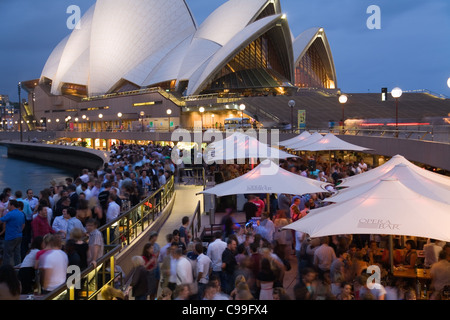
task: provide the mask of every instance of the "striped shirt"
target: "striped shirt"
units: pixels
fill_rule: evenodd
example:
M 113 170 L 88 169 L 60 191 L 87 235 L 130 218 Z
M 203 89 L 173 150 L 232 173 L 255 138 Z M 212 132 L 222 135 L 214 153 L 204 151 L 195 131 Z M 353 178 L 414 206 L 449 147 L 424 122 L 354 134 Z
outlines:
M 97 229 L 96 229 L 89 233 L 89 240 L 88 245 L 89 243 L 89 252 L 88 261 L 89 263 L 93 261 L 94 257 L 92 257 L 92 251 L 95 245 L 100 246 L 100 248 L 98 252 L 98 256 L 94 259 L 96 260 L 102 256 L 103 256 L 104 252 L 104 241 L 102 233 Z

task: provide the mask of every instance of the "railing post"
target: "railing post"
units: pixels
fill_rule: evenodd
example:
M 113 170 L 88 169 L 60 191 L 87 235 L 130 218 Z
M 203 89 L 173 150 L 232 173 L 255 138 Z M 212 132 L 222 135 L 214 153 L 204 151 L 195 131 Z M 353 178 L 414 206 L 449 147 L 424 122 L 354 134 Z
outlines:
M 75 299 L 75 290 L 74 286 L 70 286 L 69 289 L 69 294 L 70 298 L 69 296 L 70 301 L 74 301 Z
M 110 257 L 110 269 L 111 279 L 113 282 L 111 283 L 114 283 L 115 273 L 115 262 L 114 255 Z

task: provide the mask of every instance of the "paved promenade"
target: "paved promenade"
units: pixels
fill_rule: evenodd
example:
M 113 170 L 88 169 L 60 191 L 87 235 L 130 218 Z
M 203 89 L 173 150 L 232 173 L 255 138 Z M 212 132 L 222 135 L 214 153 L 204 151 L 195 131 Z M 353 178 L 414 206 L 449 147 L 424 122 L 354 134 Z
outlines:
M 185 216 L 192 218 L 199 200 L 201 203 L 201 208 L 203 208 L 203 195 L 195 195 L 203 190 L 203 186 L 196 186 L 179 184 L 177 183 L 175 188 L 176 192 L 176 197 L 172 213 L 171 214 L 159 232 L 158 243 L 161 247 L 167 243 L 165 237 L 166 234 L 171 233 L 174 229 L 178 229 L 181 225 L 181 219 Z M 284 287 L 293 300 L 293 289 L 297 281 L 297 262 L 295 256 L 291 255 L 289 259 L 292 267 L 290 271 L 286 272 L 284 280 Z M 210 222 L 210 217 L 202 212 L 202 226 L 209 226 Z M 237 212 L 235 216 L 237 221 L 245 221 L 245 214 L 241 212 Z M 219 224 L 223 215 L 220 211 L 215 214 L 215 223 Z

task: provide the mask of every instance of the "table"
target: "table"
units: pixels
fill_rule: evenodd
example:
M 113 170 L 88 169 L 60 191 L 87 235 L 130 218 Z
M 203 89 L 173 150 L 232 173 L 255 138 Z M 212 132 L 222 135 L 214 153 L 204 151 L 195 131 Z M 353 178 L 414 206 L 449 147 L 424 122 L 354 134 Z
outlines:
M 431 280 L 431 276 L 430 271 L 429 269 L 417 269 L 417 274 L 414 269 L 409 269 L 411 268 L 405 269 L 397 270 L 394 268 L 393 276 L 396 277 L 409 278 L 423 280 Z
M 430 296 L 431 291 L 429 290 L 431 282 L 431 275 L 429 269 L 417 269 L 417 273 L 414 269 L 408 268 L 410 269 L 403 268 L 399 270 L 396 268 L 394 268 L 393 276 L 395 277 L 413 279 L 417 279 L 419 282 L 419 288 L 415 289 L 419 291 L 416 292 L 417 296 L 417 300 L 428 300 Z M 422 289 L 426 283 L 428 288 L 426 296 L 422 296 Z

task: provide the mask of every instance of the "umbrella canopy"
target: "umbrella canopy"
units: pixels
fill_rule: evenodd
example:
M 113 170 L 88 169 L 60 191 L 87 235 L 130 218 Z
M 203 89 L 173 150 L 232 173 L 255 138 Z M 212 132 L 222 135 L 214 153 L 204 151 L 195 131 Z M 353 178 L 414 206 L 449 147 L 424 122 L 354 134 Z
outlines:
M 368 191 L 376 185 L 381 180 L 389 178 L 397 179 L 407 187 L 412 190 L 426 197 L 449 204 L 450 204 L 450 180 L 448 184 L 443 184 L 434 181 L 419 174 L 416 169 L 403 163 L 397 165 L 383 175 L 376 179 L 371 180 L 363 184 L 340 190 L 332 196 L 323 200 L 330 202 L 341 202 L 356 198 L 360 195 Z
M 215 141 L 207 146 L 204 153 L 204 158 L 206 163 L 210 163 L 222 161 L 227 161 L 241 159 L 239 160 L 250 159 L 284 159 L 291 158 L 296 156 L 270 146 L 253 137 L 240 132 L 236 132 L 224 139 L 219 141 Z
M 311 144 L 306 145 L 299 148 L 295 148 L 296 151 L 336 151 L 340 150 L 361 151 L 359 152 L 373 150 L 371 149 L 352 144 L 344 141 L 345 140 L 340 139 L 333 134 L 329 133 L 320 140 Z
M 325 188 L 328 183 L 321 182 L 316 180 L 304 177 L 290 172 L 283 169 L 271 160 L 264 160 L 261 164 L 251 171 L 237 178 L 220 184 L 212 188 L 204 190 L 199 194 L 214 194 L 220 197 L 222 196 L 238 194 L 273 193 L 282 193 L 298 195 L 313 193 L 328 192 Z
M 306 139 L 312 135 L 307 131 L 305 131 L 298 135 L 293 138 L 279 142 L 278 145 L 281 146 L 288 148 L 291 146 L 289 145 L 293 145 Z
M 304 147 L 319 141 L 323 138 L 323 135 L 317 132 L 315 132 L 308 137 L 303 140 L 290 145 L 288 148 L 296 151 L 300 151 L 304 149 L 301 148 Z
M 336 204 L 313 210 L 309 215 L 285 227 L 287 229 L 302 231 L 313 237 L 318 237 L 341 234 L 380 234 L 413 236 L 438 239 L 444 241 L 450 241 L 450 205 L 426 197 L 413 191 L 396 179 L 386 179 L 380 181 L 374 186 L 356 198 Z
M 391 170 L 396 166 L 400 164 L 406 165 L 413 171 L 419 175 L 425 178 L 434 182 L 446 185 L 450 185 L 450 177 L 444 176 L 443 175 L 426 170 L 415 165 L 402 156 L 397 154 L 388 161 L 382 165 L 376 168 L 370 170 L 361 174 L 356 175 L 340 180 L 342 181 L 339 187 L 353 187 L 361 185 L 371 181 L 379 179 Z

